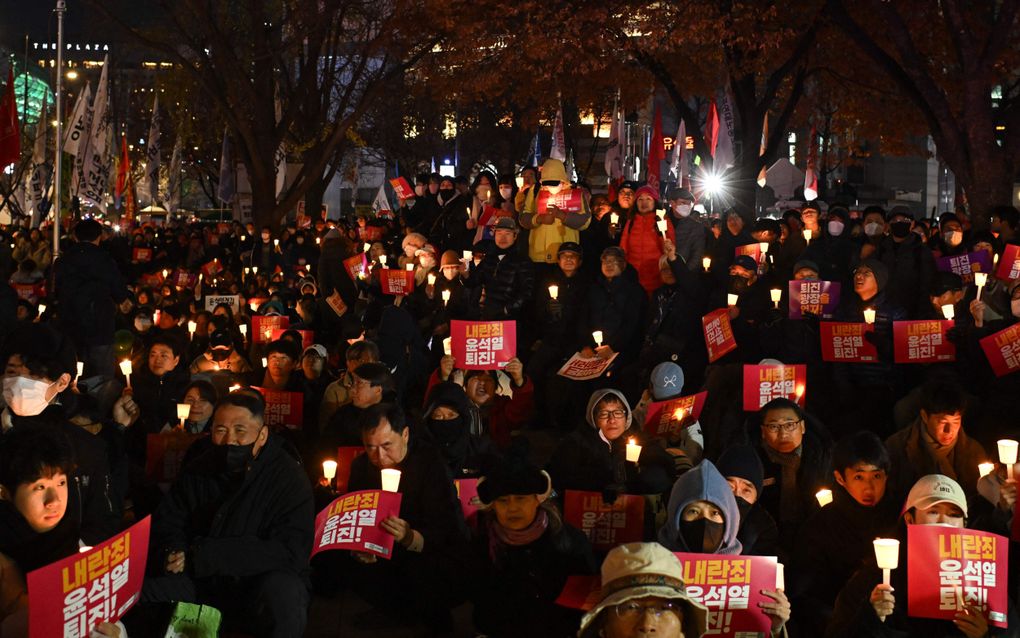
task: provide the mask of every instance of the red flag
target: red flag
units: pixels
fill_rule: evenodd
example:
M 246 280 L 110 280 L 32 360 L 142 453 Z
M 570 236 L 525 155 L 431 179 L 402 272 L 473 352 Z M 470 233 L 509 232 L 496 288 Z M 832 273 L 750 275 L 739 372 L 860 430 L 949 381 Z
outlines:
M 126 136 L 122 136 L 122 140 L 121 157 L 119 162 L 115 190 L 115 197 L 118 203 L 118 206 L 127 186 L 127 181 L 130 170 L 129 165 L 128 147 L 126 141 Z
M 718 140 L 720 125 L 715 99 L 713 98 L 710 103 L 705 126 L 705 142 L 709 149 L 710 154 L 714 159 Z
M 11 164 L 17 163 L 20 158 L 20 136 L 17 115 L 14 86 L 13 67 L 9 67 L 7 83 L 0 107 L 0 167 L 5 167 Z
M 654 121 L 651 144 L 650 142 L 647 166 L 647 184 L 658 191 L 660 184 L 660 179 L 661 165 L 665 158 L 665 153 L 662 136 L 662 119 L 660 110 L 656 108 L 654 117 Z
M 808 201 L 815 200 L 818 196 L 818 182 L 816 170 L 817 160 L 816 128 L 812 126 L 809 139 L 808 146 L 807 164 L 805 172 L 804 185 L 804 199 Z

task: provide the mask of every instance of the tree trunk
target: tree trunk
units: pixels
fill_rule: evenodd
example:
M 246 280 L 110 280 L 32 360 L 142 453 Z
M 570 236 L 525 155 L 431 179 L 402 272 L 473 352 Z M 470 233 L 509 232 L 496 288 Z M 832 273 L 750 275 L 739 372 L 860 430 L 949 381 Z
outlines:
M 313 182 L 309 189 L 305 192 L 305 214 L 313 219 L 313 223 L 318 220 L 323 198 L 327 184 L 325 179 L 321 179 Z

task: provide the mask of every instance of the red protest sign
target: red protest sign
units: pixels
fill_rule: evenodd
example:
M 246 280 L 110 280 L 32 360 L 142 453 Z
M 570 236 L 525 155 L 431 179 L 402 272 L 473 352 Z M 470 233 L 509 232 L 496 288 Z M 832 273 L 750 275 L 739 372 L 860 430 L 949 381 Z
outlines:
M 516 321 L 467 321 L 451 320 L 452 355 L 455 359 L 455 365 L 462 370 L 486 370 L 503 368 L 509 360 L 515 357 L 516 347 Z
M 179 289 L 187 289 L 194 288 L 198 281 L 198 275 L 188 271 L 178 270 L 172 273 L 172 282 L 175 287 Z
M 327 304 L 335 313 L 338 317 L 342 317 L 347 312 L 348 308 L 337 290 L 334 293 L 324 299 Z
M 998 266 L 995 272 L 995 276 L 1000 279 L 1006 281 L 1011 281 L 1020 278 L 1020 246 L 1013 244 L 1007 244 L 998 262 Z
M 139 281 L 142 285 L 152 287 L 158 287 L 164 282 L 164 278 L 161 272 L 154 273 L 144 273 L 139 276 Z
M 414 291 L 414 272 L 405 270 L 391 269 L 384 268 L 379 270 L 379 279 L 382 293 L 386 295 L 407 295 Z
M 273 340 L 273 332 L 278 329 L 287 329 L 289 326 L 289 318 L 284 316 L 268 316 L 256 315 L 252 317 L 252 338 L 254 343 L 259 344 L 266 344 Z
M 713 363 L 725 355 L 737 348 L 730 321 L 727 308 L 720 308 L 705 315 L 702 319 L 704 336 L 709 358 L 709 363 Z
M 151 261 L 152 257 L 152 248 L 145 248 L 137 247 L 132 249 L 132 260 L 135 262 L 146 263 Z
M 734 256 L 746 255 L 752 257 L 758 265 L 759 267 L 764 264 L 768 253 L 762 253 L 759 243 L 752 243 L 735 247 Z
M 337 471 L 335 479 L 336 487 L 336 491 L 341 494 L 347 491 L 353 460 L 365 452 L 363 446 L 345 446 L 337 448 Z
M 707 392 L 702 391 L 694 395 L 680 397 L 670 400 L 650 403 L 647 408 L 644 426 L 645 431 L 654 436 L 662 436 L 668 434 L 683 420 L 689 418 L 693 421 L 698 420 L 707 398 Z
M 566 522 L 580 530 L 588 537 L 594 548 L 599 551 L 607 551 L 622 543 L 639 542 L 643 539 L 644 515 L 644 497 L 635 495 L 620 495 L 611 505 L 604 503 L 602 495 L 597 492 L 566 490 L 564 496 L 564 518 Z
M 302 351 L 315 343 L 315 332 L 308 330 L 293 330 L 300 334 L 302 341 Z M 271 333 L 271 340 L 275 341 L 279 339 L 285 331 L 292 330 L 289 328 L 274 328 Z
M 1000 627 L 1007 627 L 1007 587 L 1008 541 L 1005 537 L 975 530 L 928 525 L 908 525 L 907 552 L 907 570 L 908 615 L 912 617 L 952 620 L 963 608 L 963 604 L 976 606 L 982 610 L 991 624 Z
M 569 575 L 563 589 L 555 601 L 556 604 L 570 609 L 575 609 L 587 612 L 593 608 L 601 601 L 600 578 L 594 575 Z
M 204 276 L 208 278 L 214 277 L 224 269 L 218 260 L 219 259 L 214 259 L 201 266 L 201 271 Z
M 29 608 L 29 637 L 34 638 L 51 638 L 55 636 L 88 636 L 92 630 L 102 622 L 116 622 L 138 600 L 144 576 L 148 549 L 151 518 L 146 517 L 126 530 L 87 551 L 73 555 L 29 573 L 27 577 Z
M 996 376 L 1003 376 L 1020 369 L 1020 322 L 986 337 L 980 340 L 980 344 Z
M 381 241 L 383 234 L 383 229 L 378 226 L 367 225 L 367 226 L 358 229 L 358 234 L 361 241 L 366 242 L 370 242 Z
M 465 520 L 469 526 L 473 529 L 477 527 L 477 513 L 479 509 L 478 505 L 472 502 L 478 495 L 477 487 L 478 485 L 478 479 L 456 479 L 454 482 L 455 487 Z
M 369 269 L 367 255 L 366 253 L 361 253 L 343 260 L 344 269 L 356 284 L 359 280 L 367 278 Z
M 395 538 L 381 527 L 381 522 L 390 516 L 399 516 L 402 494 L 378 490 L 365 490 L 342 495 L 316 516 L 313 556 L 322 551 L 334 549 L 351 550 L 369 553 L 388 559 L 391 555 Z
M 185 454 L 193 442 L 204 435 L 182 431 L 169 431 L 149 434 L 146 443 L 146 479 L 155 482 L 172 482 L 178 477 Z
M 251 386 L 262 394 L 265 400 L 265 408 L 264 423 L 272 428 L 284 427 L 288 429 L 301 429 L 303 425 L 303 394 L 299 392 L 294 392 L 271 390 L 261 387 Z
M 415 195 L 414 191 L 410 185 L 404 177 L 398 177 L 389 181 L 398 198 L 403 199 L 408 199 L 414 197 Z
M 956 361 L 956 346 L 946 338 L 946 332 L 955 325 L 952 320 L 921 320 L 919 321 L 897 321 L 893 322 L 894 338 L 894 358 L 896 363 L 925 363 L 949 361 Z
M 683 578 L 687 594 L 694 600 L 708 607 L 708 630 L 706 636 L 732 637 L 747 635 L 768 635 L 771 629 L 771 621 L 759 607 L 759 603 L 770 603 L 771 599 L 761 593 L 762 589 L 772 590 L 776 588 L 777 557 L 716 555 L 695 553 L 675 553 L 683 565 Z
M 44 295 L 44 285 L 40 283 L 41 284 L 10 284 L 15 291 L 18 298 L 32 303 L 36 303 L 38 299 Z
M 607 359 L 603 359 L 599 357 L 584 358 L 579 353 L 575 353 L 560 369 L 557 374 L 572 380 L 579 381 L 584 381 L 600 377 L 611 365 L 619 353 L 615 353 Z
M 840 299 L 840 284 L 836 282 L 813 280 L 790 280 L 789 285 L 789 319 L 802 319 L 805 312 L 826 318 L 831 318 L 834 314 Z
M 773 399 L 780 398 L 785 398 L 793 400 L 803 408 L 806 385 L 806 365 L 801 364 L 791 365 L 748 365 L 743 366 L 743 410 L 748 411 L 756 411 Z
M 821 351 L 823 360 L 827 362 L 838 362 L 859 363 L 874 362 L 878 360 L 877 348 L 865 338 L 865 334 L 874 331 L 874 324 L 838 322 L 820 322 Z
M 536 202 L 537 212 L 540 214 L 545 214 L 548 206 L 552 205 L 567 213 L 580 213 L 583 209 L 583 202 L 580 189 L 573 188 L 564 190 L 554 195 L 545 190 L 539 191 Z

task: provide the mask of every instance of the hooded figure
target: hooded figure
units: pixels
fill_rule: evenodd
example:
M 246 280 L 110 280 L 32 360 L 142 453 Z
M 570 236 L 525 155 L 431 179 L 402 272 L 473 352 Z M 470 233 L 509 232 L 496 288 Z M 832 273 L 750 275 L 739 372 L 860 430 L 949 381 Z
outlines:
M 422 435 L 439 449 L 454 478 L 476 477 L 489 470 L 499 456 L 489 436 L 481 433 L 481 422 L 477 407 L 472 405 L 461 386 L 448 380 L 435 385 L 429 393 L 423 419 Z
M 591 220 L 589 207 L 582 190 L 572 187 L 562 161 L 550 158 L 544 161 L 541 172 L 541 188 L 530 191 L 535 195 L 527 198 L 524 211 L 520 214 L 520 224 L 529 231 L 529 256 L 533 262 L 551 264 L 556 263 L 559 246 L 565 242 L 580 242 L 580 231 L 587 228 Z
M 666 523 L 658 532 L 658 541 L 672 551 L 734 555 L 742 554 L 742 545 L 737 538 L 740 518 L 735 498 L 727 481 L 710 461 L 705 460 L 698 466 L 681 476 L 673 486 L 668 505 Z M 714 508 L 721 514 L 722 522 L 717 521 L 711 512 L 706 517 L 704 510 Z M 702 515 L 695 517 L 691 514 L 697 509 Z M 697 507 L 706 504 L 712 507 Z

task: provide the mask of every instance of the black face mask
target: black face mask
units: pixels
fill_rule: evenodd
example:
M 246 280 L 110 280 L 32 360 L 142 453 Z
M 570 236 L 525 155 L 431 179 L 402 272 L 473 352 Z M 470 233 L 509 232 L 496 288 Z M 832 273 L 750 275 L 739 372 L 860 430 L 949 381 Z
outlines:
M 891 234 L 898 238 L 904 238 L 908 236 L 910 232 L 911 226 L 911 222 L 898 221 L 890 224 Z
M 697 553 L 715 553 L 722 544 L 724 529 L 724 524 L 716 522 L 703 518 L 692 521 L 680 521 L 679 532 L 689 551 Z
M 458 416 L 454 419 L 443 420 L 431 418 L 427 419 L 426 423 L 426 427 L 437 443 L 444 445 L 448 445 L 453 443 L 464 436 L 463 417 Z
M 249 463 L 253 458 L 254 443 L 246 445 L 224 445 L 218 446 L 217 453 L 217 460 L 219 465 L 223 471 L 229 474 L 237 474 L 246 470 Z
M 229 349 L 217 348 L 212 348 L 210 352 L 212 360 L 216 362 L 221 362 L 225 361 L 229 359 L 231 351 Z
M 735 496 L 738 511 L 740 516 L 740 520 L 743 521 L 747 518 L 746 517 L 753 505 L 745 500 L 739 496 Z
M 447 202 L 454 196 L 455 190 L 453 189 L 439 189 L 439 195 L 442 199 L 442 201 Z
M 750 283 L 748 279 L 738 275 L 731 275 L 729 278 L 729 292 L 733 294 L 741 294 L 748 290 Z

